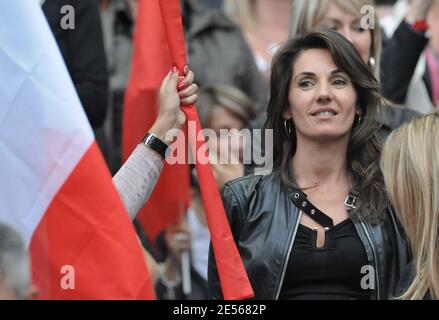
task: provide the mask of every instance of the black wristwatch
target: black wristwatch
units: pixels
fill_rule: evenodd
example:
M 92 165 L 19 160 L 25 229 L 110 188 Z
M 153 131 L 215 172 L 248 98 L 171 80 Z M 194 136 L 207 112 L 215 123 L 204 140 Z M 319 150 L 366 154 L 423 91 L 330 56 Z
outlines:
M 145 137 L 141 142 L 148 146 L 155 151 L 165 159 L 168 148 L 168 145 L 152 133 L 147 133 Z

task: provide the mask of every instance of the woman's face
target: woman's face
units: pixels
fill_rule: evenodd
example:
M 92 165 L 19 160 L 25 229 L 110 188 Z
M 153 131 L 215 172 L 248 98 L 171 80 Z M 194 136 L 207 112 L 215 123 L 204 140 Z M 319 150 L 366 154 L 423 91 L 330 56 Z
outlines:
M 296 130 L 297 139 L 303 138 L 315 140 L 328 140 L 337 139 L 349 135 L 352 127 L 357 109 L 357 95 L 352 83 L 348 75 L 340 71 L 334 63 L 329 51 L 325 49 L 308 49 L 299 54 L 293 66 L 293 72 L 288 96 L 289 106 L 288 110 L 284 112 L 284 118 L 293 120 Z
M 336 4 L 332 2 L 329 5 L 328 11 L 323 19 L 317 23 L 316 27 L 321 27 L 333 29 L 341 34 L 351 42 L 360 54 L 364 62 L 367 64 L 371 56 L 372 40 L 371 30 L 361 28 L 361 18 L 360 11 L 357 17 L 345 11 Z
M 218 137 L 216 143 L 217 150 L 217 154 L 220 155 L 220 151 L 225 153 L 225 149 L 228 149 L 226 155 L 231 154 L 234 159 L 242 159 L 243 145 L 243 141 L 241 135 L 239 131 L 245 127 L 245 123 L 230 111 L 223 106 L 217 105 L 219 106 L 214 106 L 210 120 L 209 128 L 215 131 Z M 227 135 L 222 136 L 220 134 L 223 129 L 229 130 Z
M 245 125 L 242 120 L 238 118 L 231 112 L 224 107 L 220 106 L 214 106 L 210 120 L 209 128 L 213 129 L 218 135 L 221 129 L 236 129 L 241 130 Z

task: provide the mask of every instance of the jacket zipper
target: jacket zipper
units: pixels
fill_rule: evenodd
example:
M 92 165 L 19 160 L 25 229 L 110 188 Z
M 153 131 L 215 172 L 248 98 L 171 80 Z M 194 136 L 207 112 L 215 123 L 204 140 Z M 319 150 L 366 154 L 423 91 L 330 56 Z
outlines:
M 283 265 L 280 281 L 278 287 L 276 291 L 275 300 L 278 300 L 280 293 L 282 285 L 285 275 L 290 254 L 291 254 L 292 249 L 295 237 L 299 226 L 299 222 L 302 214 L 302 210 L 299 210 L 298 219 L 297 217 L 296 223 L 293 234 L 291 238 L 289 243 L 289 247 L 287 255 Z
M 380 289 L 379 280 L 378 269 L 376 252 L 371 238 L 366 226 L 365 225 L 363 222 L 360 222 L 361 225 L 365 233 L 369 243 L 372 250 L 374 261 L 374 270 L 376 281 L 377 290 L 376 288 L 377 295 L 377 300 L 380 300 Z

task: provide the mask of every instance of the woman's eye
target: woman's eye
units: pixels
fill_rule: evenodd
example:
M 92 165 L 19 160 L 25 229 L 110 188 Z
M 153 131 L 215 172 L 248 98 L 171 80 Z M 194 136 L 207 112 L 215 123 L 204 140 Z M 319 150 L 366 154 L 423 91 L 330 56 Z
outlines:
M 303 80 L 305 81 L 300 81 L 299 83 L 299 87 L 304 88 L 310 88 L 308 87 L 312 86 L 312 82 L 308 80 Z
M 324 28 L 331 29 L 337 31 L 338 31 L 338 26 L 334 24 L 328 24 L 321 26 Z
M 366 29 L 362 28 L 360 24 L 357 24 L 353 26 L 352 27 L 351 29 L 355 32 L 360 33 L 364 33 L 362 32 L 368 31 Z
M 344 86 L 348 83 L 345 80 L 341 79 L 337 79 L 333 81 L 333 85 L 337 86 L 339 87 Z

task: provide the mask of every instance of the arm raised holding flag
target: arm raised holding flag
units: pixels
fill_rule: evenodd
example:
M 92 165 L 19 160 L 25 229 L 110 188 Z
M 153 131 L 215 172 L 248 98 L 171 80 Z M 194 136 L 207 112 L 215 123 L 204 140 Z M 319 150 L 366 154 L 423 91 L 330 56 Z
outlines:
M 141 209 L 148 199 L 155 186 L 163 167 L 163 157 L 157 152 L 139 141 L 139 143 L 135 150 L 113 178 L 113 181 L 131 218 L 133 220 L 140 209 Z M 177 85 L 179 78 L 177 69 L 171 70 L 163 80 L 161 85 L 159 97 L 159 108 L 158 115 L 156 120 L 148 132 L 153 134 L 164 143 L 167 132 L 174 129 L 180 129 L 186 121 L 186 116 L 180 108 L 180 105 L 184 106 L 194 104 L 198 98 L 197 93 L 198 87 L 194 82 L 194 73 L 185 66 L 184 71 L 185 78 L 181 81 L 179 86 L 181 89 L 177 90 Z

